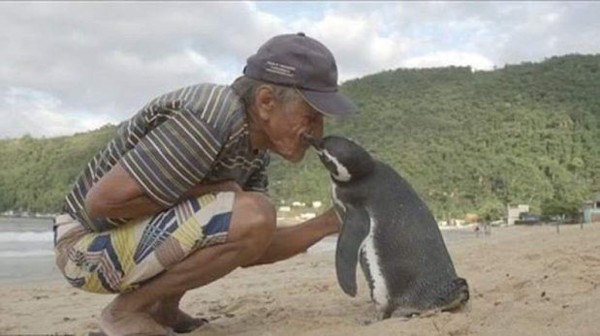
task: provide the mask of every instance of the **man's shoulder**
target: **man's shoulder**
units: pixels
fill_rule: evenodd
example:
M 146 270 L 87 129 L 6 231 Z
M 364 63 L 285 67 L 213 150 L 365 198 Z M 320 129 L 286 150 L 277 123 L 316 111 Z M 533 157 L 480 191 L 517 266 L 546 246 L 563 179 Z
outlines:
M 200 109 L 202 112 L 207 104 L 225 104 L 240 105 L 240 99 L 232 88 L 228 85 L 209 83 L 198 83 L 191 85 L 181 87 L 163 94 L 153 99 L 150 103 L 152 105 L 183 105 L 196 110 Z
M 141 124 L 152 124 L 154 127 L 142 127 L 146 129 L 152 129 L 159 124 L 176 116 L 188 126 L 192 124 L 211 132 L 223 142 L 231 133 L 236 131 L 243 116 L 241 112 L 242 103 L 237 95 L 229 85 L 210 83 L 199 83 L 182 87 L 164 94 L 151 101 L 143 110 L 135 120 Z M 199 126 L 199 122 L 205 126 Z
M 230 86 L 228 85 L 214 83 L 208 82 L 204 82 L 202 83 L 198 83 L 182 87 L 174 91 L 190 91 L 188 92 L 195 91 L 218 91 L 223 90 L 227 91 L 232 90 Z
M 228 85 L 209 83 L 201 83 L 181 88 L 178 95 L 187 108 L 194 114 L 200 117 L 206 121 L 213 122 L 222 118 L 227 119 L 239 109 L 241 105 L 240 99 L 232 88 Z
M 197 83 L 199 84 L 190 85 L 176 90 L 180 95 L 181 99 L 188 101 L 200 100 L 204 100 L 208 102 L 217 101 L 226 101 L 239 102 L 239 98 L 231 87 L 232 86 L 213 83 Z
M 245 120 L 245 115 L 243 105 L 239 97 L 233 89 L 229 85 L 225 85 L 212 83 L 200 83 L 182 88 L 178 90 L 178 96 L 181 97 L 181 104 L 186 107 L 186 110 L 199 119 L 217 135 L 223 141 L 231 140 L 232 136 L 244 130 Z

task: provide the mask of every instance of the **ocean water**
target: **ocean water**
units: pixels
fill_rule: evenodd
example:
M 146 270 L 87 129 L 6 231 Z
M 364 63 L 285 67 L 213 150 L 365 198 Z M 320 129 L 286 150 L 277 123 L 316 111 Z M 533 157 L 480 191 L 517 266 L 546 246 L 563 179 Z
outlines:
M 0 282 L 34 281 L 58 278 L 62 277 L 54 263 L 53 244 L 52 219 L 32 218 L 18 218 L 0 217 Z
M 18 218 L 0 217 L 0 282 L 41 281 L 48 279 L 61 279 L 62 275 L 55 266 L 53 248 L 52 219 L 30 218 Z M 442 233 L 447 244 L 474 237 L 474 233 L 469 230 L 443 230 Z M 310 248 L 307 253 L 318 253 L 335 250 L 337 237 L 331 236 L 325 238 Z

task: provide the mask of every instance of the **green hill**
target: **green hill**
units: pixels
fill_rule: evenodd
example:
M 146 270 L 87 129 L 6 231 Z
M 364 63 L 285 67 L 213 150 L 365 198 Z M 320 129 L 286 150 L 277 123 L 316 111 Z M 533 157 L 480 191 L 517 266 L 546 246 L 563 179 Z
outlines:
M 361 111 L 359 117 L 327 123 L 327 132 L 347 136 L 359 142 L 377 157 L 395 167 L 416 189 L 438 216 L 459 216 L 466 213 L 476 213 L 494 218 L 501 217 L 507 203 L 528 203 L 537 211 L 548 204 L 567 204 L 576 207 L 594 191 L 600 190 L 600 55 L 570 55 L 550 58 L 542 62 L 513 65 L 487 72 L 473 72 L 469 67 L 454 67 L 427 69 L 400 69 L 371 75 L 345 83 L 342 88 L 357 104 Z M 114 127 L 106 127 L 100 130 L 68 137 L 45 139 L 24 138 L 0 141 L 0 210 L 17 209 L 36 211 L 56 211 L 64 194 L 85 162 L 104 144 L 114 131 Z M 295 165 L 275 159 L 271 167 L 271 193 L 277 201 L 329 201 L 329 177 L 311 153 L 302 164 Z
M 0 211 L 12 210 L 44 213 L 49 212 L 58 212 L 62 206 L 63 199 L 78 175 L 82 171 L 86 164 L 109 140 L 115 132 L 115 126 L 107 126 L 98 130 L 66 137 L 61 137 L 45 139 L 38 139 L 27 136 L 18 139 L 0 140 Z

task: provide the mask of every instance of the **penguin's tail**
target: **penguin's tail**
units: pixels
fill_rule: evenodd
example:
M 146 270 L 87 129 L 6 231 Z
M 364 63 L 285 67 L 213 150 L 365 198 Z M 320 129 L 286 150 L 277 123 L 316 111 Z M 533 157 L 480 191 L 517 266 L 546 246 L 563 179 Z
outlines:
M 447 290 L 447 295 L 443 298 L 438 298 L 438 307 L 443 311 L 451 311 L 461 307 L 468 301 L 470 297 L 468 284 L 465 278 L 456 277 L 449 285 L 449 287 Z

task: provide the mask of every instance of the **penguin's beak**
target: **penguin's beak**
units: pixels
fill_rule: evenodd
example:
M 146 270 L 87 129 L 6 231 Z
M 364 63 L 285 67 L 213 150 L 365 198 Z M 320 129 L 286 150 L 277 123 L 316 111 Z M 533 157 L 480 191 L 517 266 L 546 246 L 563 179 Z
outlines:
M 306 133 L 303 133 L 303 137 L 306 142 L 307 142 L 312 146 L 318 151 L 319 151 L 322 149 L 321 140 L 316 138 L 310 134 Z

